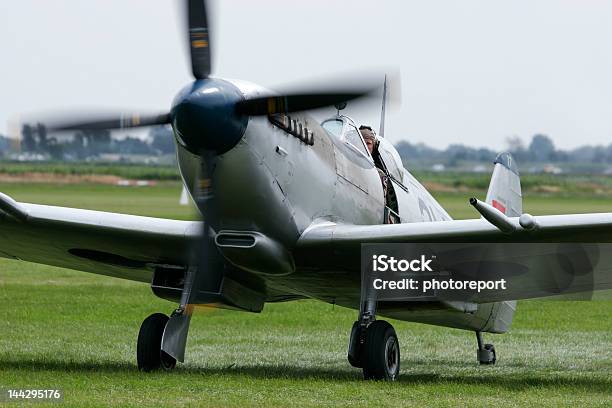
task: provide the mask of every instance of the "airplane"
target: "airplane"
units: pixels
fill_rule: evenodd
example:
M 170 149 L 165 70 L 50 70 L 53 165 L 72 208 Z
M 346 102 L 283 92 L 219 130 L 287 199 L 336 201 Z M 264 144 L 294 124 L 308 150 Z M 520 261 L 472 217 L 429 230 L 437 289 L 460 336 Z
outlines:
M 470 200 L 481 218 L 455 221 L 405 167 L 395 147 L 379 133 L 375 149 L 370 153 L 354 120 L 340 113 L 345 102 L 371 93 L 371 88 L 278 94 L 249 82 L 211 76 L 210 41 L 205 0 L 185 0 L 193 81 L 178 92 L 169 111 L 161 114 L 102 115 L 95 118 L 66 120 L 48 126 L 52 130 L 129 128 L 171 124 L 174 133 L 178 166 L 185 187 L 195 203 L 204 221 L 182 221 L 18 202 L 0 193 L 0 256 L 148 283 L 154 295 L 178 304 L 172 314 L 154 313 L 142 322 L 137 341 L 137 365 L 141 371 L 170 370 L 184 360 L 189 325 L 195 306 L 214 307 L 259 313 L 266 303 L 313 299 L 357 310 L 357 317 L 350 332 L 348 358 L 350 365 L 362 369 L 364 379 L 397 380 L 400 370 L 400 346 L 394 327 L 378 316 L 468 330 L 476 333 L 478 362 L 493 365 L 497 359 L 494 346 L 483 342 L 482 333 L 504 333 L 509 329 L 516 307 L 516 297 L 480 303 L 440 301 L 409 303 L 377 302 L 363 296 L 360 260 L 362 243 L 458 242 L 609 242 L 612 213 L 539 216 L 524 215 L 518 165 L 507 152 L 495 157 L 492 177 L 485 201 Z M 309 110 L 336 105 L 337 114 L 321 122 L 313 118 Z M 381 171 L 388 184 L 386 196 L 381 181 Z

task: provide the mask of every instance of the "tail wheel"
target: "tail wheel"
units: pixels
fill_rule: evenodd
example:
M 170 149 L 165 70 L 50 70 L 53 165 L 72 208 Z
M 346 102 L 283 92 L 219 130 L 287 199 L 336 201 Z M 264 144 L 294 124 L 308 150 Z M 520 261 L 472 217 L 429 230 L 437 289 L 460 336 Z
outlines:
M 141 325 L 138 337 L 137 346 L 137 362 L 139 370 L 147 372 L 159 369 L 159 368 L 170 369 L 174 368 L 176 364 L 176 360 L 166 353 L 161 350 L 161 346 L 162 338 L 166 324 L 169 320 L 168 316 L 161 313 L 155 313 L 146 318 Z
M 485 344 L 483 350 L 480 350 L 478 354 L 479 356 L 479 361 L 481 365 L 494 365 L 496 362 L 496 352 L 493 344 Z
M 376 320 L 368 326 L 366 333 L 366 338 L 364 346 L 363 360 L 363 371 L 365 379 L 394 381 L 398 378 L 400 367 L 400 348 L 397 336 L 392 326 L 387 321 Z

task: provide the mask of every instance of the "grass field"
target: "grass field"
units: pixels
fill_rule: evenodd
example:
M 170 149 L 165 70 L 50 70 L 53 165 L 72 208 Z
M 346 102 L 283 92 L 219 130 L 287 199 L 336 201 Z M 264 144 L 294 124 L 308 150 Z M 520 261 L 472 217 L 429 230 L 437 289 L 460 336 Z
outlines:
M 0 388 L 63 388 L 65 395 L 64 406 L 120 405 L 125 406 L 317 406 L 321 405 L 394 406 L 518 406 L 612 406 L 612 301 L 577 302 L 521 301 L 510 334 L 484 336 L 495 344 L 500 359 L 494 367 L 481 367 L 476 363 L 474 334 L 464 331 L 393 321 L 402 346 L 402 377 L 398 383 L 362 382 L 360 370 L 352 369 L 346 360 L 346 346 L 355 311 L 311 301 L 267 305 L 261 315 L 217 310 L 196 314 L 190 333 L 186 363 L 170 373 L 139 373 L 135 364 L 136 339 L 140 323 L 150 312 L 170 312 L 175 305 L 155 298 L 146 285 L 17 261 L 0 260 Z M 130 188 L 101 185 L 0 185 L 0 190 L 22 201 L 115 211 L 154 216 L 188 219 L 193 216 L 191 208 L 178 206 L 179 183 L 168 182 L 152 187 Z M 612 210 L 611 198 L 527 197 L 524 209 L 534 214 Z M 453 216 L 460 218 L 476 216 L 467 203 L 468 194 L 446 193 L 437 196 Z
M 176 165 L 153 165 L 94 162 L 90 163 L 82 162 L 14 162 L 2 161 L 0 164 L 0 174 L 7 175 L 19 175 L 37 173 L 42 173 L 60 175 L 86 175 L 90 174 L 101 175 L 113 175 L 131 179 L 164 180 L 172 180 L 177 181 L 181 179 Z

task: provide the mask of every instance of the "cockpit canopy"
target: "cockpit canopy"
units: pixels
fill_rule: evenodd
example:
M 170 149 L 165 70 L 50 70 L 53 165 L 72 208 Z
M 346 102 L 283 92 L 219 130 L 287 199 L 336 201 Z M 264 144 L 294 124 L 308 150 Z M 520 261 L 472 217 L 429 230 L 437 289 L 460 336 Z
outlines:
M 386 168 L 391 176 L 395 178 L 397 181 L 402 182 L 403 178 L 403 166 L 401 158 L 399 154 L 391 142 L 384 138 L 378 138 L 378 151 L 384 163 Z
M 346 116 L 337 116 L 337 117 L 325 120 L 321 125 L 331 136 L 346 143 L 370 159 L 376 162 L 377 166 L 384 167 L 387 173 L 401 183 L 403 176 L 403 168 L 401 158 L 392 144 L 387 140 L 383 138 L 377 138 L 378 143 L 374 155 L 379 157 L 381 163 L 370 154 L 360 132 L 352 119 Z
M 371 157 L 358 129 L 352 120 L 345 116 L 338 116 L 338 117 L 330 119 L 324 121 L 321 125 L 328 133 L 339 140 L 344 141 L 362 154 L 368 157 Z

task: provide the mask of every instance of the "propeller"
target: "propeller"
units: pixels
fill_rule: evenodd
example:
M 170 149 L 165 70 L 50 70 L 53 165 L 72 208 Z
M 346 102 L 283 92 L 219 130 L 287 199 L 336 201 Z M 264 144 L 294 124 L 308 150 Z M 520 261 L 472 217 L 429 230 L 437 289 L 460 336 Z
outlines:
M 239 97 L 225 98 L 214 101 L 210 94 L 199 97 L 200 110 L 204 112 L 208 108 L 215 107 L 215 112 L 208 117 L 205 113 L 197 112 L 192 116 L 203 116 L 206 120 L 201 119 L 204 126 L 211 126 L 211 122 L 215 120 L 219 122 L 219 109 L 227 116 L 234 114 L 245 117 L 310 110 L 330 106 L 368 95 L 377 90 L 378 86 L 367 86 L 344 88 L 333 86 L 319 92 L 307 91 L 299 91 L 276 95 L 270 95 L 251 98 Z M 198 92 L 198 84 L 210 81 L 209 90 L 215 88 L 221 80 L 210 78 L 211 70 L 211 40 L 208 24 L 206 0 L 184 0 L 183 4 L 186 15 L 188 41 L 192 74 L 196 81 L 187 87 L 190 93 L 183 95 L 186 101 Z M 72 115 L 42 124 L 50 131 L 87 130 L 122 129 L 169 124 L 176 125 L 177 109 L 173 111 L 156 114 L 134 112 L 120 113 L 104 113 L 100 115 Z M 193 152 L 198 154 L 202 147 L 196 140 Z M 213 133 L 219 134 L 221 129 L 215 127 Z M 231 93 L 225 85 L 225 93 Z M 202 134 L 201 126 L 197 133 Z M 216 151 L 221 153 L 223 148 Z

